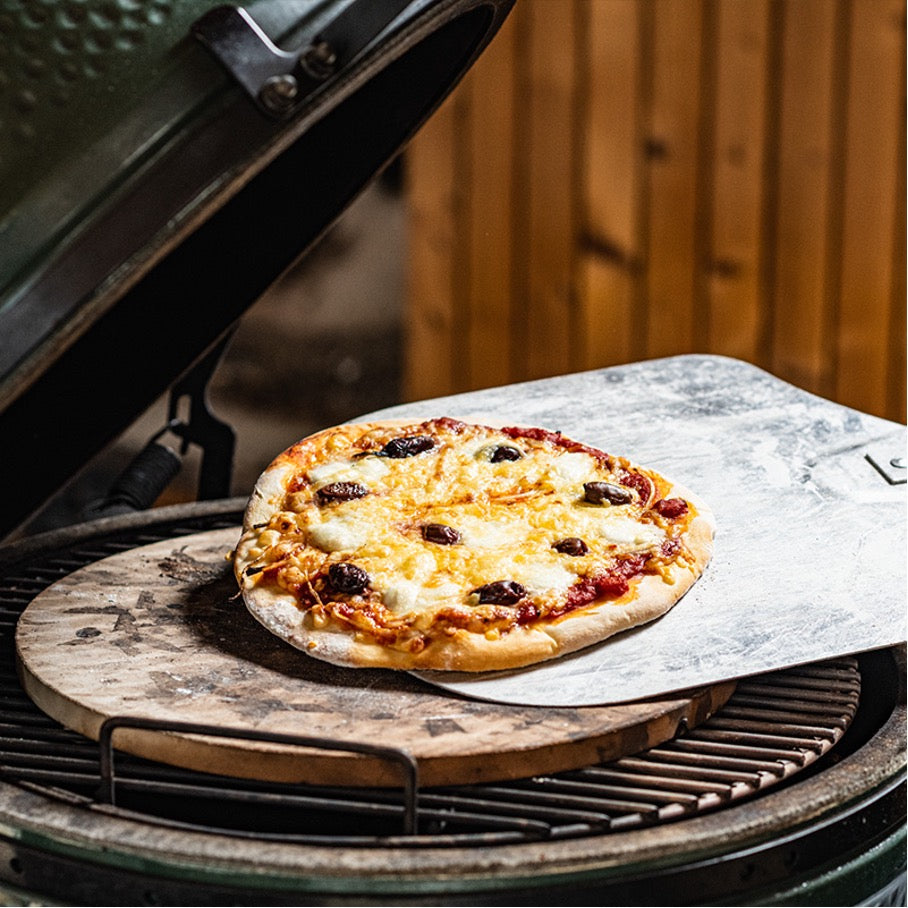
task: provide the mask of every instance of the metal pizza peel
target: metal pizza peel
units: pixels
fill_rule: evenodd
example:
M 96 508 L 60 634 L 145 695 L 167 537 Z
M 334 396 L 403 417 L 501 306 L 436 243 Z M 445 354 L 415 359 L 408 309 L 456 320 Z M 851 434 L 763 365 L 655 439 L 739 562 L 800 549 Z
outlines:
M 714 509 L 718 526 L 713 559 L 703 576 L 667 615 L 582 651 L 525 669 L 492 673 L 418 672 L 418 678 L 468 697 L 505 703 L 546 706 L 586 706 L 629 702 L 801 664 L 898 644 L 906 640 L 906 490 L 908 439 L 905 427 L 816 397 L 746 363 L 722 357 L 694 355 L 658 360 L 490 389 L 385 409 L 362 418 L 449 416 L 474 421 L 492 420 L 551 428 L 658 471 L 699 495 Z

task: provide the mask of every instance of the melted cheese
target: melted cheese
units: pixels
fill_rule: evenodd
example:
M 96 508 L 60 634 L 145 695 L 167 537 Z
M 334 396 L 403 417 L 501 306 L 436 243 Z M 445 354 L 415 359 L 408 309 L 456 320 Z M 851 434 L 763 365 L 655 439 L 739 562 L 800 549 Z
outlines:
M 597 464 L 592 456 L 582 452 L 565 452 L 556 458 L 550 466 L 550 472 L 564 484 L 571 484 L 582 483 L 595 473 Z
M 307 468 L 303 487 L 288 496 L 280 519 L 292 522 L 294 538 L 305 542 L 298 555 L 275 543 L 274 527 L 261 531 L 257 546 L 285 558 L 287 575 L 324 568 L 325 562 L 350 561 L 368 573 L 370 589 L 392 616 L 415 616 L 441 608 L 458 611 L 476 605 L 475 589 L 507 579 L 522 584 L 532 602 L 556 606 L 579 579 L 609 570 L 619 557 L 658 550 L 666 538 L 664 527 L 639 505 L 590 504 L 583 499 L 585 481 L 619 481 L 613 460 L 587 451 L 573 451 L 544 440 L 512 439 L 493 431 L 475 427 L 449 438 L 441 431 L 438 446 L 412 457 L 397 459 L 364 452 L 355 445 Z M 320 502 L 315 492 L 323 486 L 342 481 L 359 483 L 368 490 L 365 496 L 348 501 Z M 425 541 L 421 528 L 428 523 L 443 523 L 459 532 L 459 541 L 451 546 Z M 554 544 L 568 537 L 580 537 L 588 547 L 588 553 L 576 557 L 554 550 Z M 517 460 L 491 461 L 499 443 L 518 448 L 524 456 Z
M 614 544 L 636 548 L 645 548 L 657 546 L 664 540 L 664 532 L 659 528 L 651 524 L 643 524 L 622 513 L 607 514 L 604 519 L 600 519 L 594 522 L 598 533 L 604 538 Z
M 365 545 L 370 535 L 370 528 L 368 523 L 357 519 L 355 514 L 347 512 L 340 514 L 330 514 L 324 519 L 313 523 L 309 528 L 309 538 L 313 545 L 329 553 L 338 552 L 354 553 Z
M 309 481 L 315 490 L 331 483 L 346 481 L 359 483 L 368 486 L 371 481 L 377 480 L 388 471 L 384 461 L 376 457 L 353 459 L 348 458 L 315 465 L 306 474 Z

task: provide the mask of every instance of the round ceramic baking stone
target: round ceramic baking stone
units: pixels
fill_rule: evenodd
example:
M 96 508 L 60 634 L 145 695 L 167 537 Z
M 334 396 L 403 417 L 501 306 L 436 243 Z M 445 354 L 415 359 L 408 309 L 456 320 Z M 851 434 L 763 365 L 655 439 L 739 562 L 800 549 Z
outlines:
M 418 762 L 421 785 L 458 784 L 523 777 L 591 765 L 657 745 L 674 735 L 680 723 L 696 726 L 724 703 L 734 688 L 731 684 L 621 706 L 564 708 L 517 706 L 465 699 L 398 671 L 340 668 L 307 656 L 266 631 L 247 613 L 232 574 L 230 555 L 240 530 L 215 530 L 128 550 L 81 568 L 42 591 L 20 616 L 16 636 L 19 672 L 24 688 L 40 708 L 64 725 L 96 740 L 103 721 L 111 717 L 149 718 L 161 723 L 190 722 L 264 732 L 406 748 Z M 113 741 L 119 750 L 189 769 L 262 780 L 355 786 L 400 784 L 399 768 L 375 757 L 265 742 L 120 728 Z

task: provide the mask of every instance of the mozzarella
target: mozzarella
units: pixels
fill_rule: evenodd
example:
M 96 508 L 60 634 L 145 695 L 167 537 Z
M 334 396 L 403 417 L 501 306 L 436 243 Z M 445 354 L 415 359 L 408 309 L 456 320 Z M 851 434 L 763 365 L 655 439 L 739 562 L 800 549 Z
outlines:
M 332 483 L 344 481 L 367 483 L 371 480 L 376 480 L 383 476 L 388 471 L 388 467 L 379 457 L 367 457 L 356 459 L 344 459 L 316 465 L 307 472 L 306 476 L 312 486 L 317 489 Z
M 396 614 L 401 615 L 413 611 L 416 606 L 422 587 L 413 581 L 401 580 L 386 589 L 383 594 L 383 602 L 388 609 Z
M 404 614 L 432 607 L 437 607 L 443 603 L 458 604 L 462 598 L 462 591 L 455 583 L 443 583 L 437 586 L 425 586 L 417 582 L 409 580 L 399 580 L 388 587 L 382 594 L 383 602 L 388 609 L 398 615 Z
M 516 565 L 513 574 L 513 578 L 523 585 L 531 592 L 549 592 L 564 593 L 577 580 L 577 575 L 560 564 L 535 563 L 531 564 Z
M 588 478 L 595 475 L 596 467 L 596 461 L 591 455 L 581 452 L 567 452 L 556 458 L 551 467 L 551 473 L 560 480 L 562 486 L 572 484 L 581 484 Z
M 338 475 L 349 470 L 350 466 L 349 461 L 335 461 L 330 463 L 319 464 L 313 467 L 307 472 L 306 476 L 310 483 L 316 488 L 331 482 L 337 481 Z
M 309 533 L 312 544 L 328 552 L 353 552 L 361 548 L 367 542 L 369 525 L 346 515 L 339 515 L 312 526 Z
M 598 522 L 597 528 L 600 535 L 611 542 L 619 545 L 644 546 L 650 546 L 660 543 L 664 538 L 664 534 L 657 526 L 642 524 L 627 516 L 608 516 Z
M 507 519 L 505 515 L 501 515 L 496 519 L 491 521 L 483 517 L 462 516 L 457 522 L 457 529 L 461 532 L 463 539 L 463 544 L 483 549 L 503 548 L 512 544 L 519 544 L 525 536 L 525 532 L 521 532 L 520 526 L 515 525 L 515 521 Z

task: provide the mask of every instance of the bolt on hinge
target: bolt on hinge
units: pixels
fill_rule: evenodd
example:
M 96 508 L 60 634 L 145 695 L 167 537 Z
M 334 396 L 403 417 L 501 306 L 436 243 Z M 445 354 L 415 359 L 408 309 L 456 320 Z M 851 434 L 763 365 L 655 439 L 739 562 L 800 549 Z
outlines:
M 298 51 L 286 51 L 276 46 L 248 12 L 241 7 L 221 6 L 209 11 L 192 25 L 192 33 L 218 60 L 245 90 L 263 112 L 272 116 L 284 116 L 337 70 L 338 54 L 327 41 L 317 38 Z
M 295 106 L 300 96 L 300 85 L 298 77 L 290 73 L 271 76 L 266 79 L 258 94 L 258 101 L 270 112 L 276 114 L 284 114 Z M 298 64 L 311 79 L 317 82 L 324 82 L 335 72 L 338 58 L 337 54 L 329 43 L 323 40 L 318 40 L 306 47 L 298 59 Z
M 213 8 L 192 24 L 192 33 L 236 80 L 262 111 L 271 117 L 282 118 L 288 116 L 320 87 L 347 66 L 381 34 L 412 0 L 353 0 L 297 50 L 286 51 L 277 46 L 244 8 L 224 5 Z

